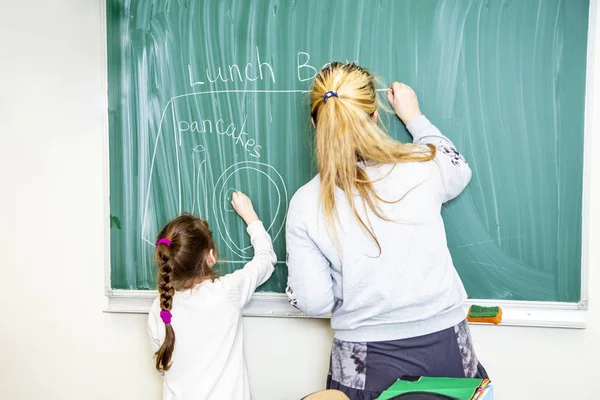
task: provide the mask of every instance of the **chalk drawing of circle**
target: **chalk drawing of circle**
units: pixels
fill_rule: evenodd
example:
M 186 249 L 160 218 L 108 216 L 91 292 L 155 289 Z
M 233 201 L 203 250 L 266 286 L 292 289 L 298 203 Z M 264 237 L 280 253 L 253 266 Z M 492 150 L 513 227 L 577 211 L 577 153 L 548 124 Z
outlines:
M 242 247 L 232 238 L 227 226 L 225 219 L 226 214 L 229 214 L 230 208 L 226 206 L 228 202 L 227 196 L 230 196 L 235 186 L 228 182 L 242 171 L 263 175 L 274 188 L 277 194 L 277 207 L 272 213 L 272 220 L 266 229 L 274 241 L 278 238 L 284 227 L 284 222 L 287 211 L 288 197 L 286 186 L 281 176 L 275 168 L 269 164 L 252 161 L 246 161 L 234 164 L 225 170 L 218 179 L 214 189 L 212 205 L 214 220 L 217 226 L 217 230 L 220 236 L 230 250 L 239 257 L 243 259 L 249 259 L 253 258 L 247 253 L 251 246 Z

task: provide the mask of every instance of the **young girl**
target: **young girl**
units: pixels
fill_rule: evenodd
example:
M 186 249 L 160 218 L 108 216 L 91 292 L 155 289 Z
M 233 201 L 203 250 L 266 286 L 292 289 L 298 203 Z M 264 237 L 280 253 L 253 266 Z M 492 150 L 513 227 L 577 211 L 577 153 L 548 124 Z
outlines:
M 164 374 L 163 399 L 216 399 L 251 399 L 242 342 L 242 311 L 256 289 L 269 278 L 274 270 L 276 258 L 270 237 L 259 220 L 248 197 L 239 192 L 233 194 L 232 206 L 246 223 L 254 251 L 254 257 L 244 268 L 217 279 L 212 269 L 216 262 L 217 253 L 209 226 L 205 221 L 190 215 L 182 215 L 169 222 L 158 235 L 156 246 L 159 297 L 153 303 L 148 320 L 148 329 L 153 348 L 156 353 L 156 368 Z
M 421 376 L 473 377 L 486 375 L 475 356 L 463 308 L 466 294 L 447 247 L 444 226 L 440 212 L 443 204 L 459 195 L 471 179 L 470 168 L 451 142 L 421 114 L 415 93 L 406 85 L 394 83 L 388 91 L 388 100 L 413 137 L 414 144 L 399 143 L 390 138 L 378 124 L 378 101 L 373 75 L 355 64 L 332 63 L 316 76 L 311 95 L 311 116 L 316 129 L 316 152 L 319 174 L 294 195 L 289 207 L 286 232 L 289 274 L 287 291 L 291 303 L 307 314 L 313 316 L 331 313 L 331 325 L 335 331 L 328 388 L 341 390 L 353 400 L 374 399 L 402 375 Z

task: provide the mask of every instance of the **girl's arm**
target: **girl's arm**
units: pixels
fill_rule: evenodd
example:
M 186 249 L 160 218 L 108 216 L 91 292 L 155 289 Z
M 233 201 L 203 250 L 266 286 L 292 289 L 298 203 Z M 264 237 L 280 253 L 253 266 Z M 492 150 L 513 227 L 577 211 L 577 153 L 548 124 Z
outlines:
M 248 224 L 247 229 L 254 251 L 254 256 L 252 260 L 244 266 L 244 268 L 229 275 L 225 279 L 228 284 L 228 297 L 243 308 L 250 300 L 257 287 L 267 281 L 274 271 L 274 266 L 277 260 L 273 247 L 271 238 L 256 214 L 249 198 L 241 192 L 237 192 L 233 194 L 232 203 L 233 207 L 236 211 L 244 220 Z
M 155 300 L 148 315 L 147 329 L 150 340 L 151 347 L 153 352 L 156 353 L 161 346 L 161 340 L 158 331 L 159 327 L 154 310 L 156 306 L 157 300 Z
M 403 122 L 413 137 L 413 142 L 420 145 L 433 144 L 437 149 L 436 160 L 438 164 L 441 178 L 440 193 L 442 203 L 457 197 L 470 181 L 472 173 L 466 161 L 459 153 L 451 141 L 447 138 L 421 114 L 416 94 L 410 87 L 402 83 L 394 82 L 388 90 L 388 98 L 397 115 Z
M 335 302 L 334 298 L 333 285 L 329 261 L 323 254 L 310 236 L 309 232 L 300 215 L 304 209 L 304 205 L 293 198 L 290 204 L 287 218 L 286 229 L 287 262 L 288 272 L 288 285 L 286 292 L 291 304 L 309 316 L 321 316 L 332 312 Z
M 148 315 L 147 329 L 150 341 L 151 348 L 153 353 L 156 353 L 162 345 L 162 339 L 159 333 L 160 328 L 164 330 L 164 324 L 160 318 L 157 318 L 158 312 L 155 310 L 160 310 L 159 302 L 159 298 L 154 300 Z M 159 372 L 160 376 L 164 377 L 164 372 Z
M 442 202 L 446 202 L 458 196 L 464 189 L 470 181 L 472 174 L 470 167 L 462 155 L 457 150 L 452 142 L 446 137 L 424 116 L 420 115 L 407 124 L 407 128 L 412 135 L 414 144 L 432 144 L 436 146 L 437 150 L 436 160 L 438 165 L 441 176 L 441 189 L 440 193 Z

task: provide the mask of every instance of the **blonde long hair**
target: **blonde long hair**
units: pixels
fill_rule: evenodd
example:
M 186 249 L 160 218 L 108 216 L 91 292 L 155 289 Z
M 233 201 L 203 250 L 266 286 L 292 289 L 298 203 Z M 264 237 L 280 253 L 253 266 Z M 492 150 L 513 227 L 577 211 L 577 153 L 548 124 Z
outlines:
M 381 247 L 369 221 L 364 221 L 357 211 L 353 196 L 358 191 L 366 211 L 366 205 L 379 218 L 390 221 L 381 211 L 379 202 L 391 204 L 403 199 L 391 201 L 383 199 L 376 194 L 373 184 L 375 181 L 370 180 L 359 162 L 369 165 L 376 165 L 428 161 L 435 157 L 436 149 L 431 145 L 423 146 L 398 142 L 388 136 L 384 127 L 379 124 L 374 116 L 381 104 L 378 99 L 374 76 L 368 71 L 353 63 L 345 64 L 334 62 L 322 69 L 313 82 L 311 97 L 311 116 L 316 128 L 316 157 L 321 182 L 320 191 L 321 202 L 328 226 L 332 229 L 336 238 L 335 220 L 337 216 L 335 205 L 335 191 L 338 186 L 344 193 L 360 225 L 373 238 L 381 254 Z M 335 91 L 338 96 L 323 98 L 329 91 Z

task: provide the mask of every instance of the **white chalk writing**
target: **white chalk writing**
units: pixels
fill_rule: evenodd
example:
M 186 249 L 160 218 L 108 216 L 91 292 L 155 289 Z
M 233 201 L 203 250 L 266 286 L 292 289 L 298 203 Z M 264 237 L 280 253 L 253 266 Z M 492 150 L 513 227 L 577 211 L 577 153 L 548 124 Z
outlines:
M 224 136 L 230 137 L 234 144 L 240 146 L 252 157 L 259 158 L 262 146 L 258 145 L 254 139 L 248 137 L 248 133 L 245 130 L 247 117 L 245 117 L 239 129 L 234 122 L 230 122 L 226 127 L 226 123 L 223 119 L 181 120 L 178 121 L 178 129 L 180 137 L 186 132 L 194 133 L 209 134 L 215 133 Z

